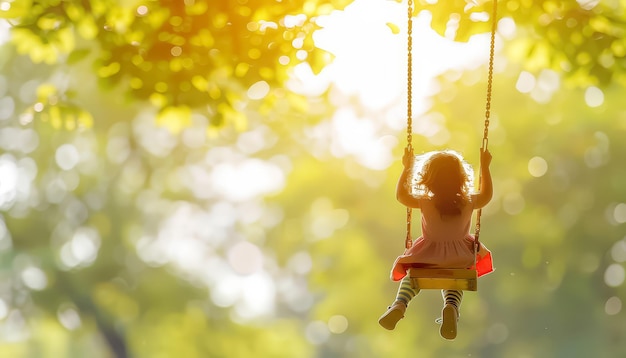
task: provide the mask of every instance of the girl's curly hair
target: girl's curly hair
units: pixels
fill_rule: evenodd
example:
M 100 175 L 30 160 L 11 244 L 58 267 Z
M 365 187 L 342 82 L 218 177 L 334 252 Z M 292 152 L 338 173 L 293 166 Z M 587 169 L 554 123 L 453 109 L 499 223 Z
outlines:
M 453 151 L 447 150 L 427 153 L 416 158 L 413 170 L 414 175 L 413 184 L 413 192 L 417 191 L 417 194 L 432 197 L 439 212 L 443 215 L 458 215 L 470 199 L 470 192 L 472 189 L 473 175 L 473 171 L 470 165 L 464 161 L 461 155 Z

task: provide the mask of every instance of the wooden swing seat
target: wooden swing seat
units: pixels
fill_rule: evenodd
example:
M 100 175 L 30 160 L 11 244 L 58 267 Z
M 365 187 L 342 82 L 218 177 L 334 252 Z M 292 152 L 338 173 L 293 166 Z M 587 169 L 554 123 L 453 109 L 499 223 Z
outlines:
M 412 287 L 420 289 L 445 289 L 452 290 L 477 291 L 477 271 L 472 269 L 444 269 L 410 268 L 408 274 L 411 280 Z

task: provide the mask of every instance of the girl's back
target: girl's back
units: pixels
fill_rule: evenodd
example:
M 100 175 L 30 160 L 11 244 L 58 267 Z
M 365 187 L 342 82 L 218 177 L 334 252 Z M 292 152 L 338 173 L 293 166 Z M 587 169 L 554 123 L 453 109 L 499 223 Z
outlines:
M 465 239 L 470 231 L 473 208 L 472 202 L 468 202 L 462 209 L 459 215 L 441 215 L 437 208 L 433 199 L 422 199 L 420 202 L 422 233 L 423 238 L 428 241 L 436 242 L 457 241 Z

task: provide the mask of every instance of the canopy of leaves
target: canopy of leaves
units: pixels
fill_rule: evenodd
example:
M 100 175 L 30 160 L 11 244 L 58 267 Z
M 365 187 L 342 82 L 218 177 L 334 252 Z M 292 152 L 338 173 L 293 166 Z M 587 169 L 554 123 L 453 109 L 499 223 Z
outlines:
M 508 19 L 513 21 L 519 33 L 507 47 L 512 53 L 512 58 L 523 59 L 523 66 L 534 72 L 547 68 L 567 73 L 569 78 L 574 84 L 583 86 L 587 84 L 606 85 L 613 82 L 626 83 L 626 31 L 624 13 L 626 9 L 623 1 L 524 0 L 497 1 L 497 20 Z M 459 41 L 466 41 L 473 35 L 491 31 L 494 2 L 486 0 L 416 0 L 414 10 L 416 14 L 424 10 L 432 14 L 432 28 L 443 36 Z M 501 23 L 501 26 L 509 27 L 510 23 Z
M 264 98 L 271 103 L 274 96 L 285 96 L 279 91 L 268 96 L 269 88 L 281 88 L 291 68 L 304 61 L 317 73 L 328 61 L 328 54 L 314 46 L 312 35 L 317 28 L 316 17 L 344 7 L 350 0 L 323 0 L 309 1 L 303 6 L 300 2 L 288 1 L 249 0 L 244 1 L 180 0 L 127 1 L 105 0 L 75 1 L 49 0 L 37 1 L 20 0 L 4 3 L 0 16 L 11 22 L 11 37 L 18 53 L 28 55 L 33 62 L 51 65 L 72 65 L 80 61 L 88 61 L 93 69 L 74 86 L 54 95 L 69 100 L 82 84 L 97 81 L 103 87 L 125 94 L 131 102 L 149 102 L 161 111 L 161 122 L 172 124 L 168 119 L 173 116 L 182 122 L 178 127 L 188 125 L 190 120 L 190 109 L 208 115 L 213 126 L 246 122 L 240 112 L 250 98 Z M 53 106 L 68 116 L 67 108 L 55 102 Z M 246 94 L 257 83 L 257 93 Z

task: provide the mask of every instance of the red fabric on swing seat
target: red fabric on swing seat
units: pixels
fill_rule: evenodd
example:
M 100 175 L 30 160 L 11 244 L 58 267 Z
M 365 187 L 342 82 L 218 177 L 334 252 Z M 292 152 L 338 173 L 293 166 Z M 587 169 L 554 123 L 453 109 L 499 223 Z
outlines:
M 424 239 L 420 238 L 414 242 L 414 246 L 410 249 L 405 250 L 404 254 L 396 259 L 392 268 L 391 275 L 391 279 L 394 281 L 401 281 L 407 274 L 408 269 L 413 267 L 418 268 L 440 268 L 444 269 L 449 268 L 465 268 L 477 271 L 477 276 L 480 277 L 490 273 L 494 271 L 492 254 L 490 250 L 488 249 L 481 243 L 478 253 L 476 255 L 476 264 L 472 264 L 471 266 L 439 265 L 418 260 L 413 260 L 411 253 L 412 248 L 417 246 Z M 467 238 L 472 240 L 474 239 L 472 235 L 468 235 Z M 473 261 L 472 256 L 470 256 L 470 260 Z M 467 250 L 472 250 L 469 246 Z
M 477 276 L 480 277 L 484 275 L 488 274 L 494 271 L 493 262 L 492 256 L 490 251 L 483 246 L 481 248 L 488 252 L 483 255 L 477 254 L 477 261 L 476 266 Z

